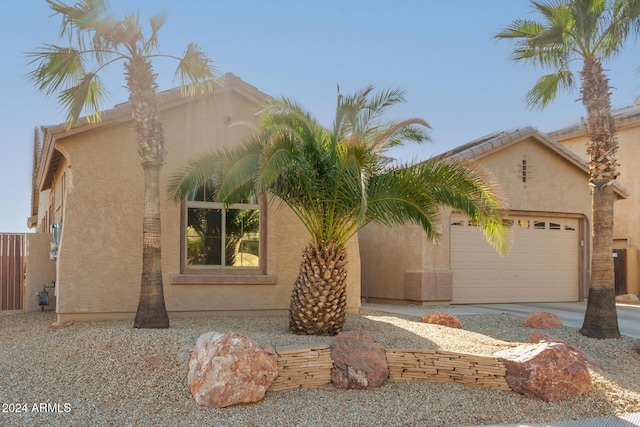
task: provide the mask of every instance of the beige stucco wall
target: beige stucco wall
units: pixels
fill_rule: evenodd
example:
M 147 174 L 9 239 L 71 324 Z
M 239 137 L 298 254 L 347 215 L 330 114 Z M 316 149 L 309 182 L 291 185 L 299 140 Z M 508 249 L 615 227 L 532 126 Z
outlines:
M 475 166 L 485 171 L 496 192 L 505 200 L 509 215 L 536 213 L 575 217 L 580 219 L 582 237 L 585 241 L 581 256 L 584 260 L 581 269 L 581 287 L 584 291 L 588 281 L 587 253 L 588 249 L 588 226 L 590 215 L 590 196 L 586 173 L 581 169 L 534 138 L 530 137 L 507 146 L 484 153 L 475 160 Z M 360 234 L 360 250 L 362 258 L 362 296 L 371 301 L 384 301 L 420 303 L 435 303 L 451 301 L 452 280 L 450 267 L 449 227 L 450 209 L 442 209 L 440 215 L 440 238 L 437 243 L 429 242 L 423 232 L 416 226 L 389 228 L 369 224 Z M 521 167 L 523 158 L 527 160 L 529 171 L 527 182 L 523 184 Z
M 25 311 L 41 311 L 43 307 L 38 304 L 37 292 L 43 290 L 43 283 L 50 287 L 55 279 L 56 263 L 49 258 L 50 248 L 50 244 L 52 240 L 51 235 L 46 233 L 30 233 L 26 235 L 27 237 L 27 248 L 26 271 L 24 302 L 23 306 Z M 47 291 L 50 297 L 50 304 L 44 307 L 45 311 L 50 311 L 55 310 L 56 302 L 55 289 L 49 287 Z
M 619 163 L 618 169 L 620 173 L 617 181 L 629 191 L 631 196 L 625 199 L 616 201 L 614 208 L 614 237 L 617 248 L 628 247 L 634 249 L 629 252 L 627 279 L 627 292 L 636 294 L 640 293 L 640 275 L 637 269 L 639 263 L 638 254 L 640 247 L 640 215 L 638 215 L 640 208 L 640 170 L 637 166 L 640 155 L 640 121 L 636 119 L 618 127 L 617 134 L 619 145 L 617 156 Z M 580 132 L 567 135 L 561 133 L 556 136 L 559 142 L 586 159 L 586 137 Z
M 559 213 L 575 213 L 588 215 L 590 211 L 590 195 L 586 173 L 533 138 L 517 143 L 477 160 L 480 165 L 490 171 L 506 199 L 507 208 L 511 211 L 529 211 Z M 523 158 L 527 160 L 528 179 L 526 183 L 522 183 L 521 166 Z
M 88 319 L 119 318 L 133 319 L 139 298 L 142 252 L 143 174 L 138 158 L 131 121 L 122 123 L 106 124 L 92 131 L 59 140 L 56 147 L 66 156 L 66 166 L 57 173 L 65 176 L 66 190 L 64 197 L 63 229 L 57 270 L 58 302 L 57 310 L 60 322 Z M 220 90 L 212 96 L 191 102 L 163 112 L 167 158 L 161 174 L 161 201 L 163 276 L 166 306 L 171 317 L 204 313 L 237 313 L 252 310 L 264 313 L 282 313 L 288 310 L 291 290 L 299 267 L 302 249 L 309 241 L 305 230 L 289 209 L 270 206 L 267 215 L 267 275 L 276 277 L 275 284 L 260 285 L 226 284 L 173 284 L 180 275 L 180 236 L 181 206 L 172 202 L 164 191 L 171 174 L 195 156 L 213 149 L 234 143 L 252 131 L 247 126 L 229 126 L 241 122 L 257 124 L 256 112 L 259 107 L 255 102 L 234 92 Z M 351 312 L 357 310 L 360 304 L 360 269 L 357 242 L 355 238 L 349 249 L 348 307 Z

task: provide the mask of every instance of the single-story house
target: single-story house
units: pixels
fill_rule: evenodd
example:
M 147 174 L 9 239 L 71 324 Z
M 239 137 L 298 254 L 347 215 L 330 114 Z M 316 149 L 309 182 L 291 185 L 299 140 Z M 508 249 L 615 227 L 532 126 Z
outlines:
M 630 197 L 616 203 L 614 210 L 614 262 L 616 266 L 616 294 L 640 294 L 640 274 L 638 270 L 640 243 L 640 197 Z M 615 122 L 619 147 L 617 158 L 620 164 L 618 168 L 620 175 L 616 180 L 622 185 L 634 196 L 640 194 L 640 169 L 637 165 L 640 161 L 640 107 L 630 107 L 612 111 Z M 583 123 L 578 123 L 550 133 L 550 136 L 583 158 L 587 159 L 585 130 Z
M 133 319 L 139 300 L 142 263 L 143 173 L 138 155 L 130 109 L 126 102 L 104 112 L 100 123 L 78 123 L 69 129 L 64 125 L 43 127 L 36 140 L 32 212 L 28 223 L 39 234 L 48 234 L 47 243 L 31 248 L 33 257 L 55 265 L 55 273 L 48 281 L 55 281 L 55 309 L 60 323 L 88 320 L 117 319 Z M 170 317 L 201 314 L 286 313 L 289 307 L 291 290 L 298 273 L 302 251 L 309 241 L 308 234 L 292 211 L 275 203 L 267 203 L 266 198 L 248 202 L 224 212 L 219 205 L 205 197 L 207 193 L 198 191 L 180 205 L 170 201 L 168 194 L 161 198 L 162 244 L 162 266 L 165 301 Z M 158 94 L 165 136 L 166 162 L 161 172 L 161 191 L 166 188 L 169 177 L 196 155 L 235 143 L 258 128 L 260 108 L 270 97 L 232 74 L 226 74 L 210 94 L 190 98 L 181 96 L 179 88 Z M 232 224 L 228 217 L 235 214 L 242 209 L 255 220 L 250 230 L 244 230 L 239 241 L 225 228 L 219 225 L 225 235 L 216 243 L 203 238 L 209 228 L 222 221 Z M 357 311 L 360 305 L 360 273 L 358 243 L 356 238 L 348 245 L 349 265 L 347 311 Z M 38 282 L 28 283 L 28 292 L 41 289 L 43 279 L 39 277 Z
M 368 301 L 421 304 L 452 303 L 549 302 L 582 300 L 588 295 L 589 277 L 591 204 L 587 165 L 583 159 L 547 135 L 531 128 L 508 132 L 499 132 L 458 147 L 446 155 L 472 162 L 493 176 L 495 187 L 506 201 L 511 248 L 507 255 L 501 256 L 487 243 L 482 233 L 464 216 L 449 209 L 441 209 L 440 240 L 433 245 L 417 227 L 386 228 L 375 225 L 368 226 L 359 234 L 362 274 L 362 297 Z M 618 199 L 626 199 L 630 194 L 621 185 L 615 185 Z
M 586 297 L 589 285 L 591 205 L 586 161 L 576 153 L 584 142 L 578 129 L 568 128 L 550 136 L 529 127 L 511 132 L 498 132 L 456 148 L 445 154 L 469 161 L 486 170 L 506 202 L 511 245 L 510 254 L 499 256 L 473 223 L 453 210 L 441 209 L 440 240 L 432 244 L 417 226 L 388 228 L 369 225 L 349 244 L 348 311 L 357 312 L 362 297 L 369 301 L 419 304 L 578 301 Z M 39 128 L 34 141 L 34 174 L 30 226 L 37 232 L 30 236 L 26 295 L 34 295 L 43 285 L 56 281 L 50 308 L 56 311 L 60 323 L 86 320 L 133 319 L 139 299 L 142 253 L 143 172 L 139 161 L 130 110 L 125 102 L 104 113 L 101 123 L 79 123 L 68 129 L 64 124 Z M 224 221 L 221 206 L 199 197 L 207 192 L 199 191 L 179 205 L 169 200 L 169 194 L 161 200 L 163 276 L 166 304 L 170 317 L 205 314 L 282 314 L 288 310 L 292 286 L 297 276 L 301 252 L 309 240 L 306 230 L 290 210 L 262 199 L 237 207 L 259 217 L 258 228 L 245 233 L 242 240 L 213 251 L 203 240 L 199 220 Z M 165 188 L 170 175 L 200 153 L 232 144 L 258 129 L 260 107 L 271 98 L 232 74 L 226 74 L 212 93 L 188 99 L 177 88 L 158 94 L 168 154 L 161 176 L 161 188 Z M 628 292 L 637 293 L 637 251 L 640 229 L 632 213 L 638 209 L 629 194 L 639 190 L 633 167 L 622 162 L 622 175 L 616 186 L 616 246 L 626 249 L 626 268 Z M 622 158 L 638 155 L 632 143 L 640 126 L 638 111 L 618 116 Z M 32 298 L 25 306 L 28 310 L 39 309 Z M 235 256 L 224 256 L 231 250 Z

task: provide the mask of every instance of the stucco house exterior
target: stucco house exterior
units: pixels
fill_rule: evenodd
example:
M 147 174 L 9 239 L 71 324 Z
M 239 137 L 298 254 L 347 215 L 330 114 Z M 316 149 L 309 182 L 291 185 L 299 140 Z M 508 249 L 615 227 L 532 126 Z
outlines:
M 509 132 L 499 132 L 458 147 L 446 155 L 473 162 L 494 178 L 494 186 L 506 202 L 511 248 L 509 254 L 501 256 L 487 243 L 482 233 L 464 216 L 450 210 L 441 210 L 441 239 L 435 244 L 429 242 L 418 227 L 398 227 L 390 229 L 368 225 L 359 235 L 362 271 L 362 296 L 368 301 L 418 304 L 580 301 L 588 295 L 591 208 L 586 161 L 547 135 L 531 127 Z M 616 185 L 617 199 L 625 199 L 630 195 L 622 186 Z
M 142 263 L 143 172 L 139 160 L 129 105 L 124 103 L 104 112 L 100 123 L 79 123 L 68 129 L 63 125 L 43 127 L 37 137 L 30 227 L 48 239 L 33 253 L 51 255 L 55 271 L 49 279 L 55 282 L 55 309 L 60 323 L 88 320 L 133 319 L 139 298 Z M 170 201 L 167 193 L 161 200 L 163 279 L 166 304 L 170 317 L 205 314 L 282 314 L 288 310 L 292 287 L 297 275 L 303 249 L 309 241 L 308 233 L 292 212 L 276 203 L 268 203 L 265 196 L 225 210 L 207 198 L 206 191 L 196 191 L 180 205 Z M 199 154 L 235 143 L 258 128 L 260 108 L 270 97 L 232 74 L 225 74 L 211 94 L 190 98 L 181 96 L 179 88 L 158 94 L 165 135 L 166 163 L 161 172 L 161 189 L 165 189 L 170 175 Z M 357 238 L 349 244 L 348 311 L 357 311 L 360 305 L 360 270 Z M 230 232 L 232 220 L 239 211 L 253 217 L 252 228 L 246 226 L 239 236 Z M 209 233 L 215 226 L 222 230 L 214 239 L 206 240 L 203 225 L 206 221 Z M 41 282 L 27 284 L 31 290 L 42 286 Z
M 619 146 L 617 157 L 620 164 L 618 168 L 620 175 L 616 181 L 622 185 L 634 196 L 616 203 L 614 209 L 614 262 L 616 266 L 616 282 L 617 294 L 629 293 L 638 295 L 640 291 L 640 278 L 638 269 L 640 242 L 640 197 L 640 169 L 637 164 L 640 160 L 640 107 L 627 107 L 612 112 L 615 121 Z M 583 158 L 587 159 L 585 130 L 581 122 L 550 133 L 550 136 Z

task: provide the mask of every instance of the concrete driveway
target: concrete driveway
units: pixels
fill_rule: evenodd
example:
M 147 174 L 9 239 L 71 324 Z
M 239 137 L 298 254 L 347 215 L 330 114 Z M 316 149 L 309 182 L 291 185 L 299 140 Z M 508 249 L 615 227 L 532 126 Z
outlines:
M 437 310 L 456 316 L 460 315 L 506 313 L 517 315 L 524 318 L 531 313 L 543 311 L 556 314 L 566 326 L 578 328 L 582 326 L 587 302 L 574 302 L 572 303 L 522 303 L 514 304 L 508 303 L 498 304 L 452 305 L 444 307 L 438 307 Z M 621 334 L 640 339 L 640 305 L 617 304 L 618 321 Z M 416 306 L 400 306 L 384 304 L 363 303 L 361 308 L 410 315 L 420 316 L 436 309 L 428 307 Z

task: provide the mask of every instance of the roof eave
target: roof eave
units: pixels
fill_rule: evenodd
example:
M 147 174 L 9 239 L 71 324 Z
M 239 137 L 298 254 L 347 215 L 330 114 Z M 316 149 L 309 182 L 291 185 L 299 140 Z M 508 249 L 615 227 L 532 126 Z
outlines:
M 112 108 L 101 113 L 101 121 L 92 123 L 86 116 L 82 118 L 74 125 L 61 124 L 44 127 L 45 137 L 39 164 L 37 178 L 38 191 L 49 189 L 52 184 L 54 174 L 62 155 L 56 150 L 55 145 L 57 140 L 107 126 L 112 126 L 132 120 L 130 107 L 128 102 L 119 104 Z M 214 81 L 215 89 L 211 92 L 193 96 L 183 95 L 181 87 L 174 88 L 158 93 L 158 104 L 161 112 L 192 101 L 196 99 L 230 91 L 238 93 L 260 107 L 273 98 L 231 73 L 226 73 L 224 76 Z
M 450 156 L 450 157 L 477 161 L 491 154 L 524 140 L 528 138 L 534 138 L 551 150 L 575 166 L 579 168 L 588 176 L 589 171 L 587 162 L 575 153 L 559 143 L 551 136 L 531 127 L 527 127 L 509 132 L 498 132 L 471 142 L 462 146 L 462 150 L 455 149 L 441 156 L 444 157 Z M 620 198 L 625 199 L 630 196 L 630 192 L 623 186 L 616 182 L 613 183 L 616 194 Z

